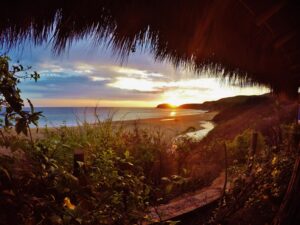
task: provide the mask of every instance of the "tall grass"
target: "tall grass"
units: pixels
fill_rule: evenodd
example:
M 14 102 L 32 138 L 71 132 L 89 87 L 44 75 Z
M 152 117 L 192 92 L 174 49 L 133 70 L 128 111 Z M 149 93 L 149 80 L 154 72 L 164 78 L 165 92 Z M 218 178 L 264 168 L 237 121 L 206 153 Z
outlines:
M 88 123 L 84 121 L 78 121 L 78 127 L 68 127 L 64 125 L 56 128 L 48 128 L 40 129 L 39 134 L 34 136 L 34 143 L 22 136 L 17 136 L 12 132 L 7 133 L 0 143 L 23 153 L 21 158 L 13 156 L 8 161 L 6 156 L 0 155 L 1 162 L 0 173 L 1 182 L 0 189 L 7 194 L 1 196 L 1 208 L 6 208 L 0 215 L 0 224 L 9 224 L 8 221 L 18 224 L 123 224 L 134 224 L 143 220 L 149 206 L 161 202 L 162 198 L 166 200 L 183 191 L 180 187 L 190 181 L 184 167 L 185 163 L 178 160 L 179 152 L 176 156 L 170 150 L 172 143 L 164 138 L 163 131 L 142 129 L 137 125 L 133 128 L 127 128 L 122 122 L 114 123 L 111 118 L 102 121 L 95 113 L 95 123 Z M 82 163 L 80 175 L 76 177 L 73 176 L 73 163 L 74 151 L 79 149 L 85 153 L 84 167 Z M 25 168 L 20 171 L 18 167 Z M 184 151 L 183 146 L 179 150 Z M 176 172 L 180 172 L 179 177 Z

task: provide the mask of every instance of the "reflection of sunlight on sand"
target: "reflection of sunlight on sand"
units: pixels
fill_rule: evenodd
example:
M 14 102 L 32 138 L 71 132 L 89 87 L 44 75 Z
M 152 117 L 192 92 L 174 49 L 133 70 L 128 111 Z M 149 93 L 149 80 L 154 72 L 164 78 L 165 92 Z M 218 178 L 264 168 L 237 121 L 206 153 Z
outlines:
M 171 111 L 169 114 L 170 117 L 176 117 L 177 112 L 175 111 Z M 172 121 L 176 119 L 174 118 L 166 118 L 164 119 L 159 120 L 161 121 Z
M 202 129 L 195 131 L 186 133 L 178 136 L 173 139 L 173 143 L 169 151 L 172 153 L 175 153 L 178 147 L 177 142 L 183 141 L 184 139 L 189 140 L 193 142 L 198 142 L 202 139 L 214 128 L 214 124 L 212 122 L 208 121 L 200 121 L 200 122 Z
M 189 132 L 183 135 L 185 136 L 189 138 L 190 138 L 195 141 L 199 141 L 203 138 L 214 128 L 214 124 L 212 122 L 208 121 L 202 121 L 200 122 L 202 127 L 204 128 L 197 131 Z
M 171 111 L 170 114 L 171 117 L 177 116 L 175 115 L 177 114 L 176 111 Z
M 174 118 L 168 118 L 164 119 L 159 120 L 161 121 L 171 121 L 176 119 Z

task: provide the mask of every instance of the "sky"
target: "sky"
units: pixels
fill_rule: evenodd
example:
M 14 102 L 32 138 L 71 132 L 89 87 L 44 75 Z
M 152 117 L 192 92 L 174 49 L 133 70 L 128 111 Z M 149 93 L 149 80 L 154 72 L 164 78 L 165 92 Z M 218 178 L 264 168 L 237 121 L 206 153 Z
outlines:
M 146 50 L 143 51 L 139 50 L 129 56 L 129 58 L 122 62 L 109 48 L 105 49 L 102 47 L 94 46 L 87 41 L 79 41 L 68 50 L 59 55 L 53 53 L 50 44 L 46 44 L 37 47 L 30 44 L 26 44 L 21 47 L 10 50 L 8 54 L 14 62 L 18 60 L 24 65 L 28 65 L 41 74 L 41 78 L 36 83 L 32 80 L 25 80 L 19 86 L 22 92 L 22 97 L 31 99 L 35 106 L 96 107 L 154 107 L 158 104 L 163 103 L 169 103 L 174 105 L 178 105 L 186 103 L 201 103 L 205 101 L 209 101 L 231 96 L 261 94 L 269 92 L 269 88 L 259 87 L 245 87 L 241 88 L 236 85 L 231 85 L 226 82 L 216 78 L 216 74 L 205 72 L 201 74 L 197 74 L 182 67 L 176 68 L 169 62 L 161 62 L 155 61 L 153 56 Z

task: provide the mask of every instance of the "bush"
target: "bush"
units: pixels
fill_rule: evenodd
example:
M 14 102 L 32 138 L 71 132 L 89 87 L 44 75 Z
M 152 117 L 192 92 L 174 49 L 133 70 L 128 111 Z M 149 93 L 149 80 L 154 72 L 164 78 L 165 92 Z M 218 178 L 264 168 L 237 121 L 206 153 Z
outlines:
M 149 192 L 149 188 L 144 182 L 144 177 L 141 171 L 133 167 L 130 156 L 126 155 L 122 157 L 118 156 L 111 150 L 102 151 L 89 157 L 89 162 L 86 168 L 78 178 L 72 175 L 72 171 L 63 165 L 59 164 L 55 158 L 50 156 L 47 148 L 36 146 L 34 150 L 28 156 L 26 153 L 26 165 L 30 164 L 25 170 L 19 171 L 15 168 L 21 163 L 15 157 L 8 160 L 1 156 L 1 192 L 1 209 L 5 209 L 1 213 L 1 221 L 5 224 L 98 224 L 132 224 L 143 217 L 142 213 L 148 205 L 147 198 Z
M 242 134 L 238 135 L 231 141 L 226 142 L 228 153 L 230 160 L 235 160 L 236 165 L 237 164 L 245 164 L 247 161 L 249 155 L 249 151 L 251 147 L 252 135 L 254 131 L 249 129 L 246 129 Z M 261 155 L 265 153 L 266 148 L 266 144 L 264 138 L 262 134 L 258 132 L 257 140 L 256 153 L 256 154 Z
M 134 224 L 145 219 L 144 215 L 150 205 L 156 204 L 161 198 L 165 200 L 183 191 L 180 187 L 186 183 L 187 179 L 176 175 L 176 167 L 169 150 L 170 144 L 166 142 L 161 132 L 153 132 L 137 128 L 133 130 L 127 130 L 121 125 L 114 124 L 111 120 L 102 122 L 97 120 L 95 124 L 79 123 L 77 127 L 70 127 L 62 126 L 58 128 L 46 128 L 31 141 L 22 136 L 17 136 L 12 133 L 5 135 L 5 142 L 14 150 L 22 152 L 22 157 L 13 156 L 7 157 L 1 154 L 0 180 L 1 203 L 0 224 Z M 83 150 L 85 157 L 85 164 L 78 162 L 80 173 L 76 178 L 73 174 L 74 150 Z M 184 144 L 180 149 L 184 151 Z
M 224 200 L 223 205 L 218 209 L 215 222 L 219 223 L 240 224 L 267 224 L 271 223 L 279 208 L 287 188 L 295 160 L 298 153 L 299 136 L 299 126 L 293 125 L 281 125 L 282 141 L 279 146 L 266 145 L 262 141 L 258 146 L 259 150 L 252 160 L 247 161 L 247 157 L 243 158 L 241 155 L 236 153 L 231 155 L 233 160 L 231 163 L 230 171 L 231 189 Z M 245 133 L 236 138 L 230 144 L 230 150 L 234 152 L 239 150 L 234 147 L 244 147 L 245 151 L 249 145 L 250 136 Z M 258 140 L 263 140 L 262 135 Z M 253 163 L 251 168 L 248 163 Z M 238 164 L 241 162 L 246 162 L 243 164 Z M 252 170 L 248 171 L 250 167 Z

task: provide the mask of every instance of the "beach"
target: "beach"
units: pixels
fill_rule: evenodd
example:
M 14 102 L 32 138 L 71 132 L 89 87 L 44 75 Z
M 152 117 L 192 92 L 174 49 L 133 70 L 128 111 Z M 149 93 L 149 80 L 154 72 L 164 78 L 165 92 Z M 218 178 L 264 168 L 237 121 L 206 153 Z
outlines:
M 71 126 L 76 126 L 80 123 L 86 122 L 90 123 L 94 123 L 100 120 L 102 121 L 107 120 L 118 121 L 139 120 L 157 118 L 163 118 L 202 114 L 207 111 L 196 109 L 183 109 L 169 108 L 163 109 L 151 107 L 146 108 L 140 107 L 36 107 L 34 111 L 41 112 L 43 116 L 39 118 L 39 127 L 41 128 L 46 126 L 49 127 L 59 127 L 63 125 L 70 127 Z M 25 107 L 26 112 L 31 110 Z
M 219 113 L 215 111 L 205 112 L 193 115 L 174 115 L 165 117 L 157 118 L 138 119 L 132 120 L 127 120 L 113 121 L 113 126 L 117 127 L 122 126 L 125 130 L 132 131 L 137 128 L 141 130 L 146 130 L 149 132 L 161 132 L 165 138 L 170 139 L 181 135 L 187 133 L 191 134 L 193 136 L 197 131 L 201 131 L 201 136 L 205 136 L 212 128 L 214 124 L 210 121 Z M 41 127 L 37 128 L 32 127 L 31 132 L 34 139 L 42 138 L 46 128 Z M 57 127 L 47 127 L 48 131 L 53 131 L 57 129 Z M 15 132 L 12 128 L 9 133 L 11 134 L 15 134 Z M 69 126 L 76 129 L 77 126 Z
M 135 120 L 123 121 L 119 121 L 113 122 L 117 125 L 122 125 L 126 129 L 134 129 L 136 126 L 140 129 L 146 129 L 154 132 L 161 131 L 166 138 L 172 138 L 185 133 L 190 132 L 196 131 L 204 129 L 203 122 L 207 121 L 211 121 L 218 112 L 213 111 L 211 112 L 207 112 L 195 115 L 175 116 L 171 116 L 160 118 L 154 118 Z

